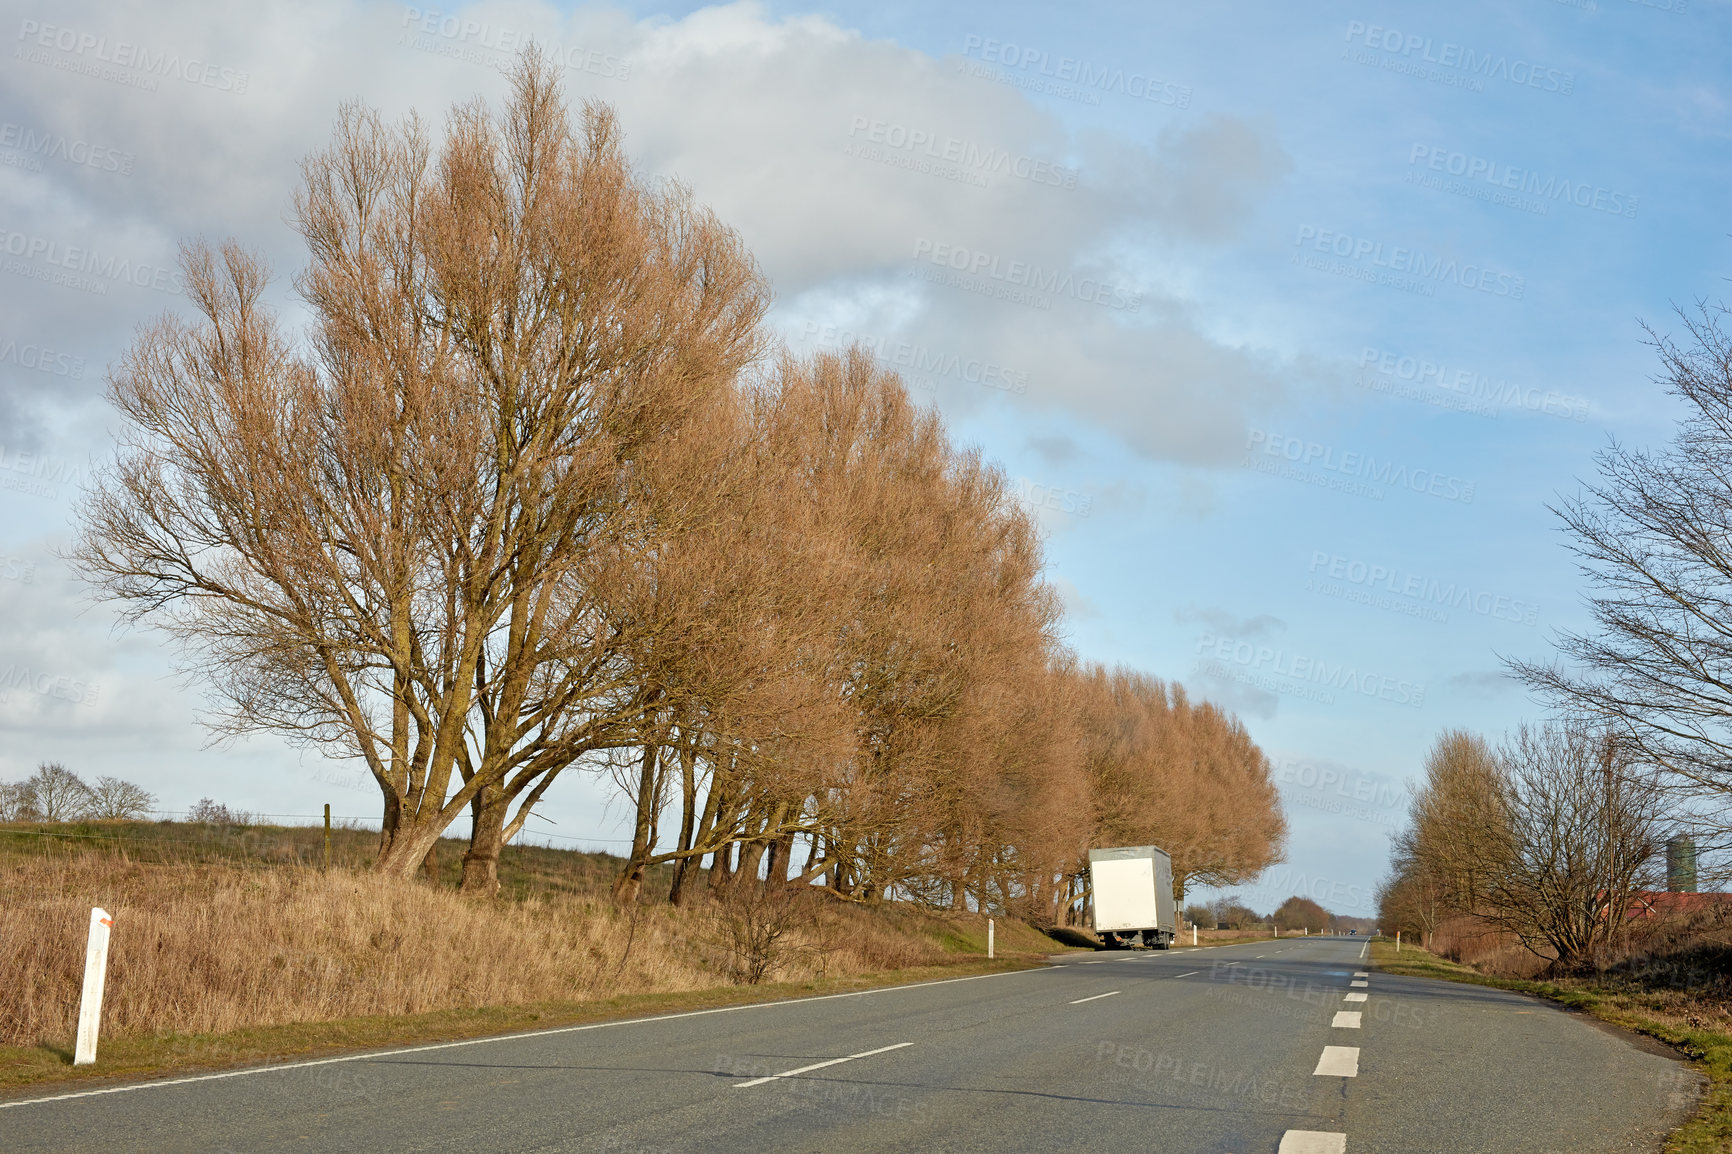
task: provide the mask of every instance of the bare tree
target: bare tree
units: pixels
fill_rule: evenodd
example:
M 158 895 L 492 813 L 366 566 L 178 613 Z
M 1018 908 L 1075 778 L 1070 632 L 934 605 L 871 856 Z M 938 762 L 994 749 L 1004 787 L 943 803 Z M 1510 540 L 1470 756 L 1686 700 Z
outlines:
M 1447 730 L 1439 736 L 1428 756 L 1421 785 L 1414 791 L 1404 853 L 1422 865 L 1425 879 L 1440 909 L 1456 912 L 1474 912 L 1482 906 L 1493 880 L 1508 873 L 1515 843 L 1510 825 L 1507 790 L 1507 766 L 1479 735 L 1460 730 Z
M 1212 902 L 1210 907 L 1218 926 L 1234 930 L 1241 930 L 1268 924 L 1270 919 L 1236 900 L 1223 897 Z
M 1377 887 L 1378 920 L 1386 934 L 1404 930 L 1411 935 L 1416 931 L 1421 935 L 1432 934 L 1446 917 L 1461 912 L 1448 906 L 1443 896 L 1446 887 L 1430 869 L 1427 862 L 1417 853 L 1412 827 L 1393 838 L 1391 872 Z
M 0 822 L 14 822 L 35 820 L 36 816 L 31 799 L 24 782 L 0 782 Z
M 1490 922 L 1512 932 L 1534 953 L 1549 957 L 1560 971 L 1581 965 L 1623 932 L 1631 893 L 1656 881 L 1656 855 L 1663 844 L 1664 803 L 1652 771 L 1631 760 L 1628 748 L 1612 733 L 1554 723 L 1542 726 L 1523 726 L 1499 753 L 1507 775 L 1502 797 L 1509 842 L 1506 860 L 1486 878 L 1481 912 Z
M 297 285 L 315 320 L 305 355 L 262 305 L 265 270 L 239 247 L 186 250 L 187 291 L 203 318 L 193 326 L 167 318 L 145 331 L 111 378 L 110 398 L 128 423 L 117 462 L 86 496 L 77 562 L 132 618 L 168 628 L 224 708 L 212 721 L 219 732 L 276 731 L 366 763 L 384 797 L 379 871 L 411 875 L 453 818 L 473 811 L 478 868 L 485 874 L 501 840 L 558 770 L 605 740 L 606 719 L 633 706 L 590 592 L 597 559 L 629 544 L 632 525 L 620 507 L 640 458 L 755 356 L 767 289 L 736 238 L 678 188 L 653 188 L 631 173 L 612 113 L 592 105 L 574 134 L 550 69 L 531 51 L 518 65 L 510 104 L 496 121 L 478 103 L 455 109 L 438 159 L 419 120 L 392 130 L 361 108 L 344 109 L 331 149 L 307 160 L 295 218 L 313 259 Z
M 802 932 L 813 930 L 825 915 L 812 902 L 814 895 L 783 887 L 734 886 L 712 911 L 713 932 L 737 983 L 755 985 L 790 962 L 822 955 L 817 943 L 802 940 Z
M 203 797 L 187 813 L 187 820 L 192 823 L 232 826 L 245 826 L 253 823 L 254 815 L 248 811 L 237 809 L 231 809 L 225 804 L 215 802 L 213 798 Z
M 156 796 L 136 784 L 111 776 L 101 776 L 91 789 L 90 817 L 99 820 L 138 820 L 148 817 L 157 803 Z
M 1665 783 L 1709 800 L 1704 832 L 1732 840 L 1732 835 L 1732 654 L 1732 448 L 1732 337 L 1725 331 L 1726 308 L 1699 303 L 1694 313 L 1679 312 L 1686 334 L 1681 342 L 1650 331 L 1662 365 L 1661 384 L 1684 404 L 1684 415 L 1672 444 L 1656 452 L 1614 444 L 1598 456 L 1599 481 L 1555 508 L 1593 592 L 1588 602 L 1597 626 L 1592 633 L 1563 633 L 1558 641 L 1563 660 L 1553 663 L 1509 662 L 1516 674 L 1565 710 L 1615 732 L 1627 750 L 1663 770 Z
M 35 774 L 22 783 L 22 810 L 38 820 L 56 822 L 81 820 L 90 814 L 93 797 L 90 787 L 74 773 L 58 762 L 40 763 Z
M 1652 883 L 1670 811 L 1654 770 L 1633 759 L 1633 749 L 1614 732 L 1577 723 L 1558 722 L 1522 727 L 1495 754 L 1476 736 L 1455 730 L 1441 735 L 1428 760 L 1426 779 L 1413 794 L 1409 827 L 1395 839 L 1392 875 L 1379 888 L 1379 915 L 1386 930 L 1405 928 L 1430 933 L 1448 918 L 1465 917 L 1507 932 L 1556 970 L 1569 970 L 1593 958 L 1622 932 L 1632 892 Z

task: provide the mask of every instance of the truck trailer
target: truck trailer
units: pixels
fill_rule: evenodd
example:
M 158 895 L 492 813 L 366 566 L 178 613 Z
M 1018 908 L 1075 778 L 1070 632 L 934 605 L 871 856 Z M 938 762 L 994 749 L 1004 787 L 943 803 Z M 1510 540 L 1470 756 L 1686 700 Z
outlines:
M 1167 949 L 1177 934 L 1173 880 L 1170 855 L 1156 846 L 1130 847 L 1094 849 L 1089 852 L 1093 917 L 1093 928 L 1108 949 L 1134 945 L 1139 939 L 1150 948 Z

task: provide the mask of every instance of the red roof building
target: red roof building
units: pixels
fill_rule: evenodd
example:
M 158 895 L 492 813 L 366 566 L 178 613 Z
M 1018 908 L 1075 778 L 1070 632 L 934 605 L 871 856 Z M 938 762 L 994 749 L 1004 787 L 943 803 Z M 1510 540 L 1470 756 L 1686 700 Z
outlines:
M 1632 894 L 1626 913 L 1627 918 L 1656 918 L 1723 908 L 1732 908 L 1732 893 L 1709 893 L 1654 891 L 1637 891 Z

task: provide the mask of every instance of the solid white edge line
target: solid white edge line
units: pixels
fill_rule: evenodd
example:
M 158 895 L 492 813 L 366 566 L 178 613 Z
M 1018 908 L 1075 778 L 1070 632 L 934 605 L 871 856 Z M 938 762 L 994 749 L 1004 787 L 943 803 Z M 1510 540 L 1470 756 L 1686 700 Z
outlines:
M 734 1084 L 734 1088 L 746 1088 L 844 1063 L 911 1046 L 913 1042 L 903 1042 L 860 1053 L 824 1061 L 781 1073 Z
M 1071 1005 L 1076 1005 L 1116 995 L 1121 992 L 1116 990 L 1105 993 L 1079 999 L 1070 1002 Z
M 1346 1154 L 1346 1137 L 1344 1133 L 1290 1130 L 1283 1133 L 1277 1154 Z
M 645 1024 L 718 1014 L 856 997 L 956 983 L 1044 972 L 1045 966 L 1027 969 L 891 986 L 827 995 L 744 1004 L 638 1018 L 624 1019 L 399 1048 L 272 1065 L 259 1066 L 186 1077 L 146 1081 L 40 1097 L 0 1102 L 0 1110 L 31 1105 L 307 1068 L 340 1063 L 378 1059 L 478 1045 L 504 1043 L 584 1031 Z

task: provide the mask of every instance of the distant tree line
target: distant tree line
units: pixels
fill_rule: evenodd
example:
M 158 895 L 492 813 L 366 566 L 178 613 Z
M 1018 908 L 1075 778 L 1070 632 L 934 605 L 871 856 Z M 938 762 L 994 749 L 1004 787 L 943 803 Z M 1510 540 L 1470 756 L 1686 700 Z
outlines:
M 89 784 L 59 762 L 44 762 L 30 777 L 18 782 L 0 782 L 0 822 L 58 822 L 96 820 L 138 820 L 151 816 L 157 799 L 139 785 L 111 776 L 103 776 Z
M 1197 904 L 1186 907 L 1184 914 L 1186 921 L 1199 927 L 1238 930 L 1267 927 L 1287 932 L 1321 932 L 1338 928 L 1358 928 L 1364 919 L 1338 917 L 1311 899 L 1296 895 L 1286 899 L 1270 914 L 1261 914 L 1232 897 L 1222 897 L 1206 904 Z
M 311 257 L 295 284 L 314 322 L 305 342 L 284 331 L 265 304 L 266 269 L 239 245 L 184 250 L 187 290 L 199 319 L 164 318 L 142 334 L 111 375 L 110 397 L 127 424 L 116 460 L 84 497 L 79 565 L 132 618 L 168 629 L 220 704 L 210 722 L 222 733 L 272 731 L 366 765 L 383 796 L 379 872 L 413 875 L 454 819 L 471 819 L 462 887 L 494 893 L 499 853 L 566 773 L 610 773 L 628 798 L 634 835 L 614 896 L 634 901 L 654 866 L 670 871 L 669 901 L 686 901 L 705 865 L 711 890 L 768 881 L 822 883 L 842 897 L 1075 915 L 1085 904 L 1090 845 L 1158 843 L 1172 851 L 1177 884 L 1241 882 L 1281 856 L 1285 830 L 1267 760 L 1233 716 L 1144 674 L 1082 665 L 1065 647 L 1036 527 L 999 468 L 951 443 L 940 421 L 862 350 L 803 359 L 775 353 L 764 322 L 770 289 L 740 239 L 677 186 L 653 183 L 631 169 L 611 110 L 590 104 L 572 124 L 550 69 L 528 53 L 502 116 L 475 102 L 455 109 L 437 147 L 417 120 L 394 128 L 359 106 L 342 110 L 331 147 L 307 160 L 293 215 Z

